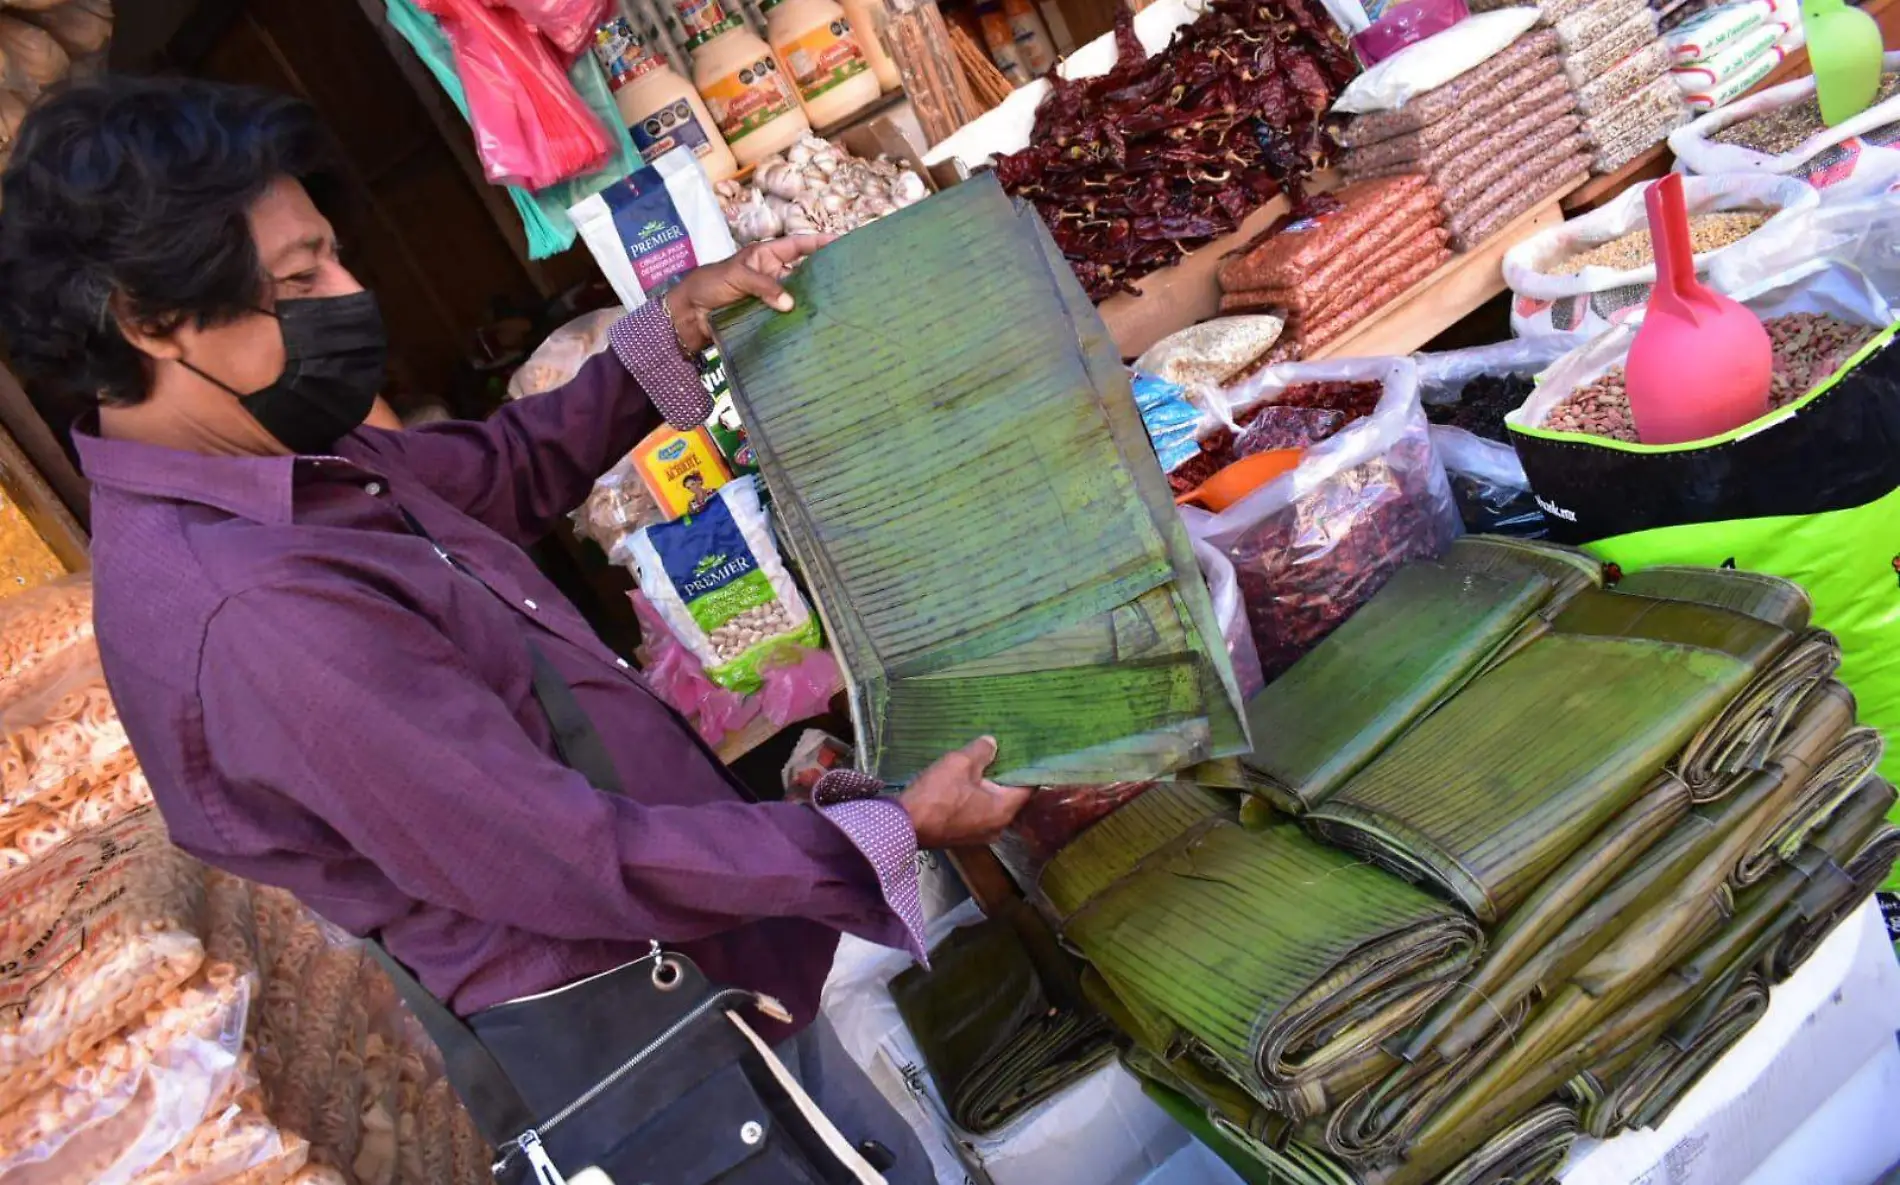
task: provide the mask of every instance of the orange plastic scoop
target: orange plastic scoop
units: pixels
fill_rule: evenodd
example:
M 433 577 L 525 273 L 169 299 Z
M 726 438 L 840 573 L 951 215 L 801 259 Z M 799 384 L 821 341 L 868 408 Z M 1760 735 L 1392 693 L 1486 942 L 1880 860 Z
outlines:
M 1214 513 L 1220 513 L 1255 490 L 1296 467 L 1304 453 L 1303 449 L 1277 449 L 1255 453 L 1223 467 L 1197 488 L 1177 497 L 1177 504 L 1199 506 Z
M 1637 434 L 1644 444 L 1675 444 L 1719 435 L 1766 414 L 1772 374 L 1772 355 L 1769 337 L 1757 317 L 1739 303 L 1710 291 L 1696 280 L 1681 175 L 1672 173 L 1651 185 L 1645 196 L 1659 276 L 1626 362 L 1626 389 Z

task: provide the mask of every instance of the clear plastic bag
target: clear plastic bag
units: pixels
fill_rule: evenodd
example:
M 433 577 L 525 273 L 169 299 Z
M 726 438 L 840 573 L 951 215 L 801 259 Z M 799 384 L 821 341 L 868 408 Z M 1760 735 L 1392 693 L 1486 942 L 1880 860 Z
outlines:
M 511 376 L 505 390 L 510 400 L 552 391 L 571 381 L 587 361 L 610 346 L 609 330 L 627 312 L 623 307 L 616 305 L 576 317 L 553 331 L 532 353 Z
M 1385 389 L 1373 412 L 1307 452 L 1298 466 L 1216 515 L 1184 508 L 1191 532 L 1222 550 L 1233 564 L 1265 679 L 1271 681 L 1322 640 L 1408 560 L 1439 556 L 1461 530 L 1446 476 L 1436 456 L 1419 399 L 1416 367 L 1408 358 L 1372 358 L 1276 366 L 1231 389 L 1225 417 L 1271 398 L 1291 384 L 1315 381 L 1379 381 Z
M 1260 661 L 1233 565 L 1220 549 L 1196 539 L 1193 544 L 1195 555 L 1209 587 L 1215 610 L 1243 700 L 1250 698 L 1265 686 Z
M 485 173 L 491 182 L 537 190 L 602 167 L 612 148 L 603 127 L 573 86 L 551 48 L 513 8 L 491 8 L 480 0 L 417 0 L 420 7 L 438 19 L 452 45 Z
M 249 1091 L 229 1106 L 204 1120 L 158 1162 L 132 1180 L 131 1185 L 280 1185 L 306 1166 L 310 1143 L 295 1133 L 285 1131 L 270 1119 L 261 1095 Z
M 112 702 L 95 648 L 72 648 L 58 667 L 41 668 L 42 677 L 32 690 L 0 708 L 0 819 L 34 805 L 57 811 L 73 806 L 91 793 L 96 782 L 113 778 L 135 764 L 129 741 Z
M 759 704 L 751 698 L 721 687 L 709 680 L 700 661 L 675 637 L 663 617 L 642 592 L 635 590 L 629 594 L 642 630 L 645 657 L 640 670 L 650 686 L 668 704 L 692 721 L 698 734 L 710 744 L 716 744 L 729 732 L 742 727 L 758 714 Z
M 89 575 L 76 575 L 19 592 L 0 601 L 0 707 L 28 690 L 36 676 L 74 647 L 93 645 L 92 588 Z
M 1441 33 L 1408 46 L 1354 78 L 1334 105 L 1334 111 L 1357 114 L 1400 109 L 1410 100 L 1448 82 L 1488 61 L 1533 27 L 1541 17 L 1537 9 L 1515 8 L 1474 15 Z
M 596 481 L 586 500 L 571 516 L 577 534 L 594 542 L 608 555 L 614 555 L 627 536 L 642 528 L 665 520 L 665 516 L 630 459 L 624 459 Z

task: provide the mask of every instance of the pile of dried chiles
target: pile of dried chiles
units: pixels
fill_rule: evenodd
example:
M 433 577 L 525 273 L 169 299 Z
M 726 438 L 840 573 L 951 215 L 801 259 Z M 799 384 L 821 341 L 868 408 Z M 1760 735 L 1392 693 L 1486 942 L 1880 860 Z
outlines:
M 1449 403 L 1427 403 L 1424 409 L 1428 420 L 1433 424 L 1461 428 L 1483 438 L 1503 442 L 1509 439 L 1504 417 L 1522 404 L 1535 388 L 1534 379 L 1528 376 L 1506 375 L 1502 376 L 1482 375 L 1471 380 L 1461 391 L 1457 401 Z
M 1135 290 L 1132 281 L 1175 262 L 1189 250 L 1237 229 L 1246 216 L 1284 189 L 1298 201 L 1307 175 L 1324 164 L 1333 147 L 1322 121 L 1331 103 L 1359 69 L 1338 28 L 1316 0 L 1210 0 L 1204 12 L 1159 53 L 1146 59 L 1126 7 L 1116 17 L 1117 64 L 1107 75 L 1071 82 L 1051 74 L 1052 90 L 1038 107 L 1030 146 L 997 161 L 996 174 L 1008 193 L 1033 202 L 1092 299 Z
M 1787 406 L 1809 393 L 1877 334 L 1875 329 L 1851 324 L 1821 313 L 1795 313 L 1762 321 L 1771 341 L 1773 364 L 1769 402 L 1771 410 Z M 1543 426 L 1551 430 L 1595 435 L 1630 443 L 1640 442 L 1625 389 L 1625 372 L 1619 367 L 1576 389 L 1551 411 Z
M 1239 457 L 1273 448 L 1302 448 L 1319 443 L 1347 425 L 1371 413 L 1383 393 L 1382 383 L 1371 381 L 1293 383 L 1270 400 L 1252 406 L 1234 417 L 1240 434 L 1223 427 L 1201 441 L 1201 451 L 1167 475 L 1176 494 L 1191 492 Z

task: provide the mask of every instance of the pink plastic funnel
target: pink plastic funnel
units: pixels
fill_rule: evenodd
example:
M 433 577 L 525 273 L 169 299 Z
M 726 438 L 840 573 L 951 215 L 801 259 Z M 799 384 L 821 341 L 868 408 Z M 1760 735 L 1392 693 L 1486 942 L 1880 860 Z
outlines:
M 1681 175 L 1671 173 L 1651 186 L 1645 196 L 1659 276 L 1626 363 L 1626 388 L 1638 437 L 1645 444 L 1676 444 L 1720 435 L 1767 413 L 1773 358 L 1768 335 L 1756 316 L 1740 304 L 1707 289 L 1696 280 Z

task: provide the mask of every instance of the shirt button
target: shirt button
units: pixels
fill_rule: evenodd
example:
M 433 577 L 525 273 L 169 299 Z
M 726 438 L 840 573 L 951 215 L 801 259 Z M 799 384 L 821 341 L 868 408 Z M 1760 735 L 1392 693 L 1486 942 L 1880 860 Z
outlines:
M 524 599 L 524 604 L 528 610 L 537 610 L 539 605 L 532 599 Z
M 383 491 L 383 486 L 380 482 L 371 481 L 365 485 L 364 489 L 365 493 L 373 497 L 380 495 Z
M 627 660 L 618 658 L 615 660 L 617 666 L 621 669 L 629 669 L 630 665 Z

